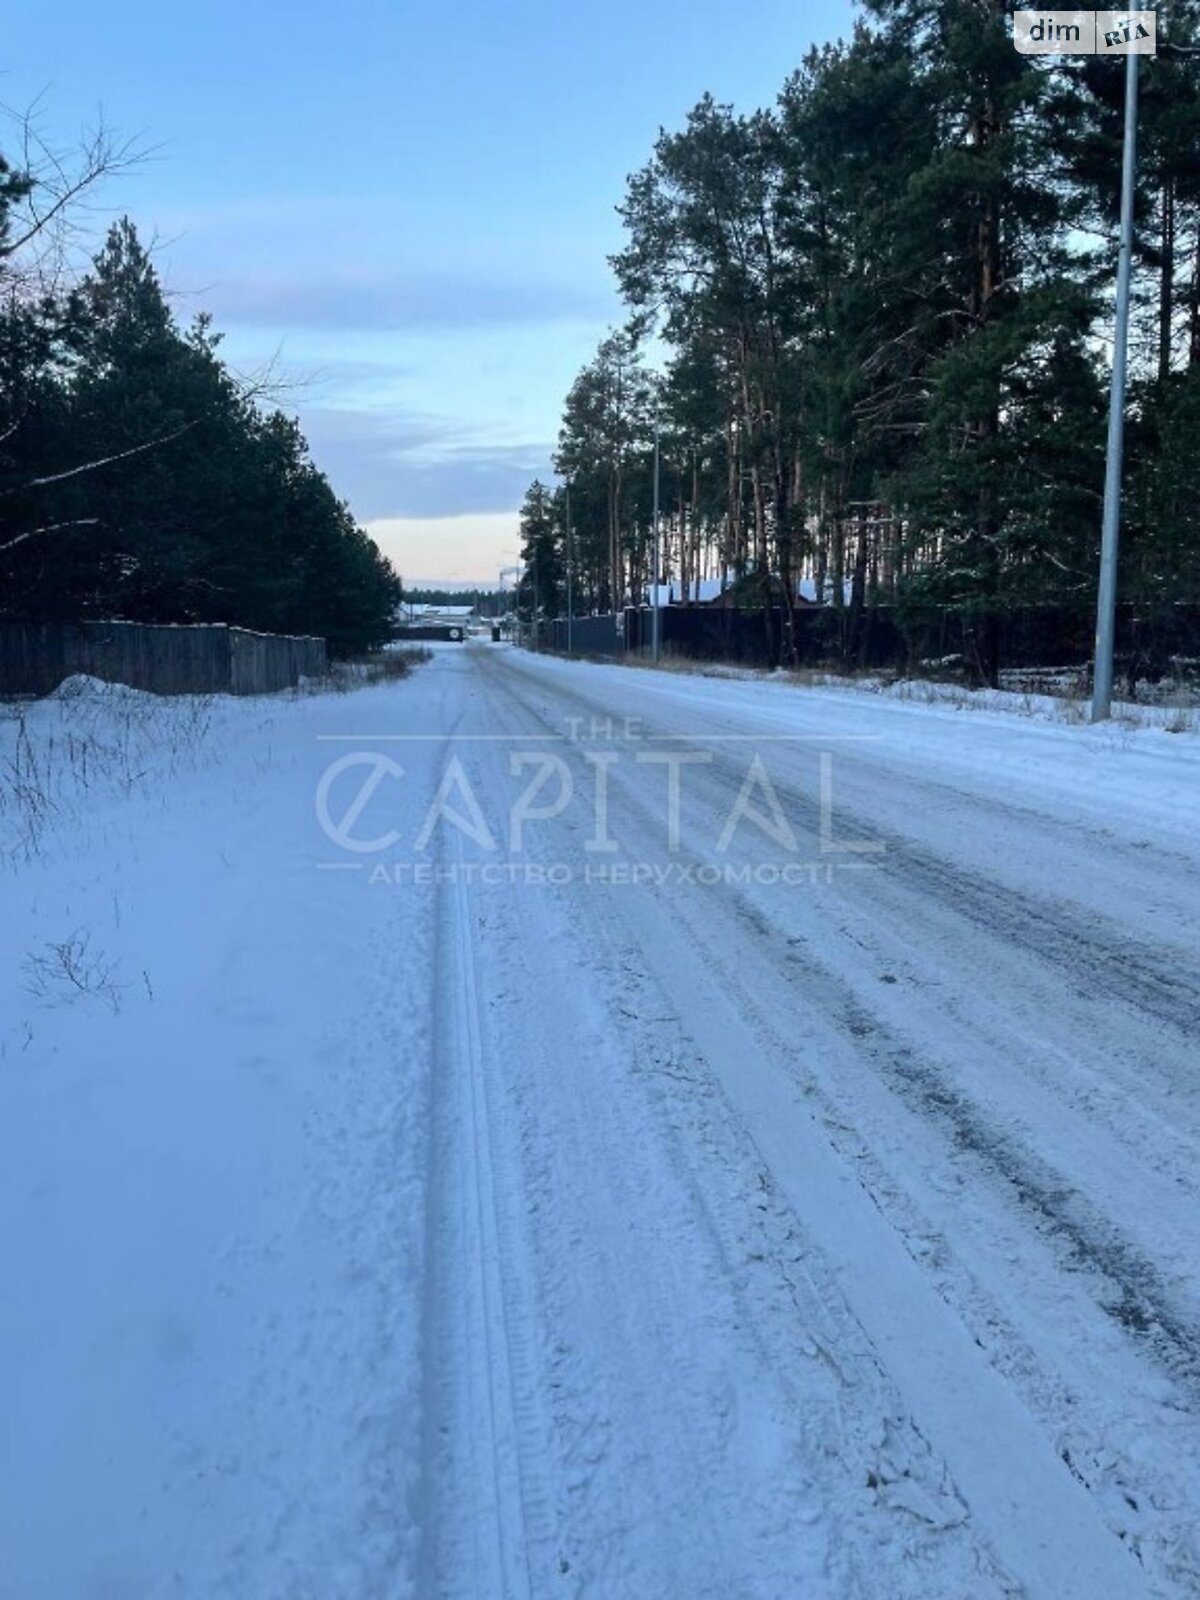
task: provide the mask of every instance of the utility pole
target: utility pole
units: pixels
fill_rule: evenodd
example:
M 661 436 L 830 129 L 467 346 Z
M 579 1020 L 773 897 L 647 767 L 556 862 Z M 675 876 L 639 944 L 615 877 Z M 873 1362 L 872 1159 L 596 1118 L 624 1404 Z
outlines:
M 1091 721 L 1098 722 L 1110 716 L 1113 680 L 1115 620 L 1128 342 L 1134 224 L 1139 57 L 1132 49 L 1126 58 L 1126 67 L 1120 232 L 1114 332 L 1114 344 L 1108 428 L 1100 568 L 1098 589 Z M 1140 0 L 1134 0 L 1130 14 L 1136 14 Z
M 568 657 L 573 654 L 573 607 L 572 584 L 573 552 L 570 495 L 570 487 L 569 482 L 565 485 L 566 551 L 566 599 L 567 615 L 566 636 Z
M 657 665 L 660 658 L 660 615 L 658 590 L 660 573 L 659 488 L 660 454 L 658 421 L 656 417 L 654 440 L 653 473 L 652 546 L 653 553 L 652 562 L 653 566 L 651 595 L 652 601 L 652 661 Z
M 540 652 L 540 573 L 539 542 L 535 535 L 532 544 L 532 574 L 533 582 L 532 605 L 533 649 L 535 653 Z

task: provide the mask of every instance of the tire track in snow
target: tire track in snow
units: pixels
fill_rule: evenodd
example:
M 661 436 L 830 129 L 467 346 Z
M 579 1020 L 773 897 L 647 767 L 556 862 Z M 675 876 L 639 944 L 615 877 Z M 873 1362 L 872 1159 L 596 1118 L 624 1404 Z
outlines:
M 1093 915 L 1086 918 L 1043 896 L 1019 892 L 918 846 L 911 839 L 839 809 L 837 828 L 839 842 L 877 842 L 902 882 L 990 934 L 1059 967 L 1075 980 L 1093 987 L 1083 990 L 1090 1000 L 1095 990 L 1191 1038 L 1200 1033 L 1200 974 L 1186 949 L 1163 950 L 1133 939 L 1110 920 Z M 818 838 L 821 834 L 822 808 L 811 794 L 773 778 L 773 784 L 789 820 Z M 552 692 L 563 700 L 574 702 L 590 716 L 609 715 L 584 694 L 555 684 Z M 695 768 L 687 781 L 698 790 L 715 783 L 722 761 L 719 755 L 710 768 Z M 509 692 L 548 727 L 553 720 L 509 685 Z M 739 767 L 731 790 L 726 776 L 723 790 L 726 806 L 745 773 Z M 505 664 L 506 675 L 520 678 L 527 687 L 540 687 L 523 672 Z M 694 736 L 703 745 L 703 730 Z
M 720 1115 L 707 1154 L 717 1166 L 700 1182 L 693 1143 L 663 1128 L 660 1075 L 673 1076 L 665 1000 L 648 1037 L 629 1009 L 639 982 L 594 916 L 578 920 L 590 897 L 564 896 L 558 933 L 550 903 L 537 891 L 489 900 L 483 968 L 501 1036 L 520 1052 L 505 1080 L 512 1093 L 504 1123 L 519 1126 L 522 1190 L 533 1221 L 529 1236 L 558 1490 L 559 1564 L 546 1591 L 639 1600 L 648 1594 L 779 1600 L 780 1595 L 924 1597 L 935 1574 L 974 1571 L 979 1600 L 1008 1596 L 970 1532 L 956 1531 L 962 1507 L 932 1486 L 916 1513 L 865 1514 L 863 1487 L 881 1465 L 874 1445 L 897 1400 L 848 1313 L 822 1304 L 821 1336 L 798 1309 L 812 1260 L 799 1261 L 795 1236 L 744 1135 L 736 1162 L 716 1128 L 732 1131 Z M 531 949 L 557 950 L 580 976 L 579 987 L 530 1031 L 524 1004 Z M 702 1067 L 678 1105 L 693 1109 L 700 1094 L 715 1113 L 722 1093 Z M 480 785 L 481 806 L 498 835 L 493 809 L 506 777 L 498 766 Z M 762 1281 L 746 1283 L 759 1269 L 788 1305 L 784 1320 L 771 1318 Z M 844 1405 L 865 1422 L 848 1442 L 830 1416 Z M 906 1576 L 877 1585 L 880 1552 L 894 1553 Z M 924 1460 L 919 1444 L 901 1485 L 879 1495 L 912 1491 Z M 514 705 L 497 693 L 489 725 L 510 726 Z M 822 1353 L 836 1323 L 846 1336 L 837 1363 Z M 762 1216 L 770 1209 L 787 1245 L 762 1236 Z M 730 1186 L 738 1231 L 718 1200 Z
M 931 1081 L 922 1060 L 908 1072 L 891 1073 L 888 1086 L 928 1124 L 940 1127 L 952 1150 L 971 1149 L 1015 1195 L 1041 1232 L 1046 1230 L 1048 1211 L 1073 1253 L 1118 1282 L 1118 1294 L 1103 1307 L 1129 1333 L 1148 1336 L 1175 1377 L 1194 1370 L 1194 1333 L 1179 1307 L 1172 1308 L 1158 1270 L 1101 1218 L 1082 1219 L 1069 1213 L 1075 1197 L 1048 1167 L 1044 1173 L 991 1125 L 986 1113 L 962 1096 L 949 1082 Z M 824 963 L 813 957 L 807 972 L 809 992 L 822 997 L 825 1021 L 875 1066 L 894 1057 L 887 1047 L 894 1044 L 902 1065 L 916 1055 L 903 1041 L 886 1035 L 863 1013 L 852 990 Z M 1118 954 L 1107 941 L 1084 937 L 1085 960 L 1123 992 L 1121 998 L 1177 1027 L 1186 1024 L 1178 993 L 1181 986 L 1154 951 L 1131 975 L 1122 970 Z M 997 930 L 994 918 L 987 921 L 988 935 L 1020 946 L 1024 921 L 1036 924 L 1039 949 L 1061 966 L 1074 964 L 1076 933 L 1088 933 L 1069 916 L 1040 901 L 1010 892 L 1007 915 Z M 748 894 L 728 884 L 720 897 L 708 896 L 689 932 L 696 966 L 710 972 L 721 969 L 715 946 L 696 932 L 713 933 L 713 913 L 723 921 L 731 914 L 773 942 L 783 943 Z M 951 914 L 958 910 L 954 889 L 966 875 L 930 856 L 909 879 L 904 869 L 915 853 L 907 841 L 892 837 L 893 862 L 901 858 L 900 883 L 912 892 L 932 897 Z M 796 950 L 771 948 L 771 963 L 780 982 L 794 990 Z M 624 802 L 648 826 L 652 803 L 636 785 L 623 785 Z M 525 711 L 545 727 L 552 726 L 552 713 L 507 686 Z M 976 877 L 967 900 L 976 921 L 983 921 L 985 879 Z M 819 809 L 807 796 L 781 793 L 785 805 L 799 803 L 817 832 Z M 594 713 L 595 705 L 567 690 L 561 697 Z M 855 837 L 855 823 L 839 818 L 839 835 Z M 857 837 L 879 838 L 879 830 L 859 824 Z M 711 784 L 722 781 L 710 767 L 702 770 L 701 781 Z M 1066 1468 L 1079 1475 L 1064 1451 Z M 647 959 L 653 964 L 655 950 L 647 948 Z
M 896 852 L 901 879 L 991 935 L 1027 950 L 1032 956 L 1051 962 L 1086 987 L 1082 990 L 1090 999 L 1095 990 L 1191 1038 L 1200 1030 L 1200 976 L 1179 967 L 1183 951 L 1169 955 L 1125 936 L 1113 923 L 1092 916 L 1087 923 L 1063 906 L 1043 898 L 1019 892 L 938 858 L 902 840 L 884 837 L 889 850 Z
M 853 991 L 829 965 L 810 953 L 803 957 L 738 884 L 724 885 L 725 899 L 765 949 L 790 986 L 802 966 L 808 993 L 828 997 L 827 1011 L 909 1106 L 940 1127 L 954 1148 L 969 1152 L 1006 1185 L 1040 1231 L 1055 1236 L 1066 1249 L 1070 1269 L 1089 1268 L 1114 1292 L 1095 1297 L 1100 1309 L 1145 1347 L 1166 1372 L 1200 1393 L 1200 1325 L 1150 1260 L 1112 1222 L 1095 1211 L 1069 1181 L 999 1132 L 983 1110 L 968 1100 L 937 1065 L 865 1012 Z M 1192 1036 L 1200 1033 L 1200 999 L 1186 982 L 1165 971 L 1158 953 L 1121 945 L 1115 933 L 1100 937 L 1064 910 L 1019 894 L 913 848 L 912 843 L 853 817 L 839 818 L 839 837 L 852 841 L 883 840 L 890 869 L 904 886 L 985 928 L 990 936 L 1028 949 L 1076 972 L 1081 963 L 1122 991 L 1123 1000 Z M 801 791 L 778 782 L 775 786 L 788 815 L 817 836 L 822 822 L 819 803 Z M 743 776 L 740 766 L 731 781 L 721 754 L 692 775 L 696 793 L 717 787 L 726 804 Z M 654 801 L 634 784 L 623 789 L 627 806 L 650 819 Z M 552 721 L 521 694 L 510 690 L 526 711 L 548 728 Z M 996 912 L 988 915 L 993 886 Z
M 1093 1600 L 1100 1594 L 1129 1600 L 1144 1592 L 1136 1563 L 1104 1532 L 1096 1505 L 1073 1497 L 1066 1486 L 1075 1482 L 1064 1465 L 1050 1462 L 1051 1444 L 949 1309 L 872 1195 L 858 1186 L 780 1062 L 778 1047 L 764 1026 L 768 1019 L 721 956 L 721 920 L 709 909 L 703 919 L 678 917 L 676 925 L 687 928 L 686 954 L 650 922 L 638 940 L 648 972 L 678 997 L 683 972 L 704 971 L 717 982 L 690 996 L 688 1025 L 805 1229 L 834 1266 L 840 1286 L 931 1446 L 946 1460 L 980 1530 L 990 1539 L 1001 1562 L 1028 1585 L 1032 1594 Z
M 738 914 L 785 983 L 793 984 L 802 973 L 806 991 L 827 997 L 829 1014 L 856 1040 L 858 1047 L 900 1099 L 922 1118 L 938 1125 L 953 1148 L 971 1156 L 1008 1187 L 1041 1233 L 1054 1237 L 1065 1250 L 1067 1271 L 1089 1270 L 1113 1292 L 1094 1296 L 1100 1309 L 1146 1349 L 1164 1371 L 1200 1396 L 1200 1324 L 1153 1263 L 1112 1221 L 1099 1213 L 1075 1186 L 1034 1153 L 1022 1149 L 952 1082 L 946 1071 L 864 1008 L 851 988 L 826 964 L 775 928 L 742 891 L 733 886 L 729 892 Z
M 434 1118 L 426 1359 L 425 1540 L 421 1596 L 445 1596 L 449 1600 L 532 1600 L 536 1537 L 545 1539 L 550 1497 L 538 1465 L 543 1449 L 528 1318 L 516 1304 L 520 1292 L 513 1257 L 514 1224 L 502 1183 L 498 1181 L 487 1080 L 491 1066 L 484 1040 L 473 923 L 463 875 L 461 838 L 455 833 L 449 861 L 444 854 L 445 830 L 439 830 L 438 867 L 452 869 L 438 885 L 436 914 Z M 470 1574 L 461 1571 L 465 1545 L 471 1549 Z M 443 748 L 452 749 L 453 730 Z

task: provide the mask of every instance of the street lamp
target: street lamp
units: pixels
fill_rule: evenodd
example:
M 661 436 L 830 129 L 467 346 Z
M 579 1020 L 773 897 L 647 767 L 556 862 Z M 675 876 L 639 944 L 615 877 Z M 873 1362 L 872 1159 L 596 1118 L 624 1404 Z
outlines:
M 572 594 L 573 554 L 570 491 L 569 480 L 565 485 L 565 533 L 566 555 L 566 647 L 569 658 L 573 653 L 573 598 Z
M 1114 333 L 1114 345 L 1107 442 L 1100 568 L 1098 589 L 1091 721 L 1107 720 L 1111 712 L 1121 484 L 1123 454 L 1128 338 L 1133 250 L 1139 55 L 1132 49 L 1126 57 L 1126 66 L 1120 231 Z M 1139 0 L 1135 0 L 1130 12 L 1139 10 Z
M 658 420 L 655 424 L 653 466 L 652 547 L 653 552 L 652 561 L 652 661 L 657 666 L 660 658 L 660 622 L 659 599 L 660 565 L 660 533 L 659 496 L 660 452 Z

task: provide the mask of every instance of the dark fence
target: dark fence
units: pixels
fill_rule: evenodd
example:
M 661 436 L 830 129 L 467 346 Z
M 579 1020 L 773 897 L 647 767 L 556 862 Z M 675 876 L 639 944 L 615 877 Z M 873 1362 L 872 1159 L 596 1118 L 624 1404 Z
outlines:
M 462 624 L 415 624 L 396 629 L 393 635 L 395 642 L 460 642 L 464 640 L 466 631 Z
M 616 617 L 612 615 L 573 617 L 570 626 L 572 654 L 610 657 L 621 654 L 623 645 Z M 566 653 L 568 647 L 568 625 L 566 619 L 560 618 L 543 625 L 541 643 L 553 650 Z
M 913 670 L 969 665 L 979 655 L 978 622 L 965 615 L 937 609 L 798 607 L 789 621 L 783 609 L 749 611 L 730 608 L 674 606 L 660 610 L 660 645 L 665 652 L 699 660 L 714 660 L 760 667 L 787 665 Z M 1126 604 L 1118 607 L 1116 634 L 1117 669 L 1128 680 L 1156 680 L 1188 661 L 1194 673 L 1200 654 L 1200 604 L 1179 604 L 1148 607 Z M 1054 667 L 1088 669 L 1093 651 L 1094 615 L 1091 610 L 1031 606 L 996 619 L 1000 668 Z M 652 646 L 653 613 L 648 609 L 628 609 L 621 617 L 574 619 L 574 654 L 648 653 Z M 543 645 L 566 651 L 566 623 L 561 619 L 543 629 Z
M 37 696 L 52 692 L 64 679 L 78 673 L 160 694 L 228 693 L 246 695 L 270 693 L 297 685 L 301 676 L 320 677 L 326 672 L 325 640 L 318 638 L 260 634 L 221 625 L 161 626 L 123 622 L 37 623 L 0 623 L 0 696 Z
M 749 611 L 721 608 L 666 607 L 659 610 L 659 638 L 661 650 L 698 659 L 718 660 L 753 666 L 777 666 L 783 657 L 784 621 L 783 610 Z M 626 648 L 637 653 L 652 649 L 654 615 L 650 609 L 626 610 L 624 625 Z
M 842 659 L 853 665 L 917 667 L 926 663 L 969 663 L 986 650 L 981 644 L 981 622 L 966 615 L 928 609 L 920 611 L 879 608 L 854 618 L 844 612 Z M 1139 679 L 1153 682 L 1200 657 L 1200 605 L 1184 603 L 1146 606 L 1126 602 L 1116 607 L 1115 656 L 1117 671 L 1131 683 Z M 1001 614 L 996 620 L 996 641 L 999 666 L 1007 670 L 1040 667 L 1090 668 L 1094 649 L 1095 613 L 1090 608 L 1025 607 Z

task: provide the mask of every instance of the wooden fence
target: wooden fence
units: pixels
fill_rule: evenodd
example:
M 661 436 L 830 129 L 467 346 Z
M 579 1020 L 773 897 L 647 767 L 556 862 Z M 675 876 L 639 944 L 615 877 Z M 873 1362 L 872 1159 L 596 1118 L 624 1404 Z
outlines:
M 326 672 L 326 648 L 324 639 L 256 633 L 222 625 L 146 625 L 120 621 L 68 623 L 0 623 L 0 697 L 39 696 L 52 692 L 65 678 L 79 673 L 163 695 L 217 693 L 244 695 L 266 694 L 295 686 L 302 676 L 319 677 Z

